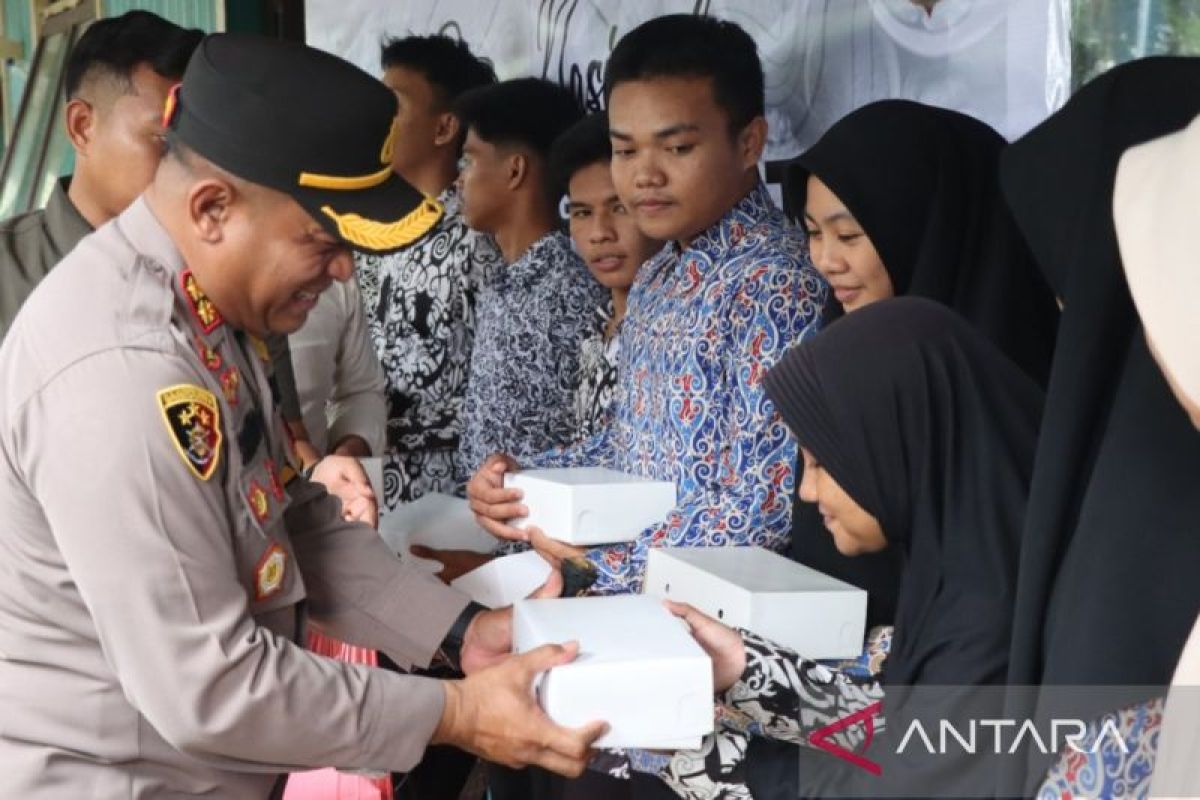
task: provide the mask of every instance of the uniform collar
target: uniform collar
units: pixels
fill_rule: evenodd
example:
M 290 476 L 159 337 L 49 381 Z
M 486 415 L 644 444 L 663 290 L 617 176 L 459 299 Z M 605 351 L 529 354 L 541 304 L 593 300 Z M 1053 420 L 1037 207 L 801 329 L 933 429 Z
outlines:
M 44 218 L 47 232 L 56 251 L 65 255 L 81 240 L 93 231 L 92 227 L 80 213 L 67 194 L 72 176 L 66 176 L 55 182 L 54 187 L 45 207 Z
M 182 256 L 166 229 L 152 212 L 143 194 L 116 219 L 117 226 L 138 254 L 153 261 L 166 269 L 175 292 L 187 310 L 188 321 L 196 333 L 205 337 L 211 345 L 219 343 L 225 325 L 223 319 L 186 266 Z

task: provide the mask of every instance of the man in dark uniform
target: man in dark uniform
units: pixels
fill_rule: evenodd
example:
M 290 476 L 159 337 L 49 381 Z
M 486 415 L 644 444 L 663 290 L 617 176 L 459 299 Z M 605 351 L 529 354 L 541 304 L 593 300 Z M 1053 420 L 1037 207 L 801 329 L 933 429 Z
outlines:
M 510 658 L 511 615 L 482 609 L 423 572 L 403 566 L 368 527 L 340 520 L 337 501 L 299 475 L 268 387 L 264 335 L 294 332 L 325 288 L 352 275 L 349 247 L 382 253 L 412 242 L 437 221 L 442 209 L 391 173 L 395 97 L 375 80 L 338 58 L 298 45 L 236 35 L 215 35 L 201 43 L 165 113 L 169 151 L 142 197 L 76 247 L 30 296 L 0 348 L 0 732 L 0 796 L 20 798 L 217 796 L 236 800 L 277 796 L 284 771 L 319 766 L 405 771 L 414 765 L 429 742 L 448 743 L 510 765 L 533 763 L 578 775 L 603 724 L 570 731 L 550 723 L 529 692 L 536 673 L 572 659 L 577 648 L 553 646 Z M 470 676 L 460 681 L 440 681 L 329 661 L 297 646 L 308 619 L 342 640 L 382 650 L 402 666 L 426 665 L 438 650 Z

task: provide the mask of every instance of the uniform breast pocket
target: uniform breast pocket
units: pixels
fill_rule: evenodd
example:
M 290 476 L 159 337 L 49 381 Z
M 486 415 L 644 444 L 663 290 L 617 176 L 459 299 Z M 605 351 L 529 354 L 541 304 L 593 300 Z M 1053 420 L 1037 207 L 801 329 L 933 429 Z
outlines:
M 237 521 L 235 541 L 239 578 L 246 590 L 252 614 L 257 617 L 301 601 L 306 595 L 283 519 L 283 513 L 289 501 L 276 472 L 267 463 L 256 469 L 246 470 L 238 484 L 239 495 L 234 504 Z

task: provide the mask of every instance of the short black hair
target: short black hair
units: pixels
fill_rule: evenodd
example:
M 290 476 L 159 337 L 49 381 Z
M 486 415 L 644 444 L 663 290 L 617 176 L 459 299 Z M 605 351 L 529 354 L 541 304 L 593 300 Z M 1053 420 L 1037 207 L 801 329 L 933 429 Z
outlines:
M 611 162 L 612 154 L 611 141 L 608 134 L 607 115 L 601 112 L 589 115 L 574 125 L 557 138 L 553 144 L 550 157 L 550 173 L 559 190 L 566 191 L 572 177 L 581 170 L 597 163 L 607 164 Z
M 497 77 L 491 64 L 472 53 L 466 43 L 444 35 L 430 35 L 386 39 L 381 43 L 380 52 L 381 68 L 403 67 L 421 74 L 434 90 L 437 102 L 447 107 L 462 94 L 472 89 L 496 83 Z
M 473 129 L 478 137 L 495 146 L 514 145 L 527 148 L 543 159 L 548 159 L 551 146 L 555 139 L 583 117 L 583 110 L 570 90 L 546 80 L 537 78 L 519 78 L 468 91 L 459 98 L 455 109 L 464 129 Z
M 65 95 L 68 100 L 75 98 L 85 82 L 100 76 L 111 79 L 126 93 L 132 90 L 131 74 L 138 65 L 146 63 L 160 76 L 172 79 L 181 78 L 192 54 L 205 35 L 201 30 L 183 28 L 151 12 L 134 10 L 117 17 L 100 20 L 89 26 L 72 49 L 66 66 Z
M 608 61 L 605 78 L 606 105 L 615 87 L 624 82 L 667 77 L 711 79 L 715 101 L 728 117 L 732 133 L 739 131 L 755 118 L 765 114 L 765 95 L 763 71 L 754 40 L 737 23 L 691 14 L 674 14 L 654 18 L 636 27 L 619 40 Z

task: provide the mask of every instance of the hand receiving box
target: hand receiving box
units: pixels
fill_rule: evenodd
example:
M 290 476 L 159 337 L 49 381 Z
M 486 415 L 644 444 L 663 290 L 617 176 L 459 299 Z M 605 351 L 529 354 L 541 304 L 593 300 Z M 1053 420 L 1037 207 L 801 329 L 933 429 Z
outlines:
M 513 607 L 513 651 L 523 653 L 545 644 L 580 643 L 577 660 L 550 670 L 541 677 L 536 691 L 542 708 L 558 724 L 575 727 L 599 720 L 607 721 L 611 729 L 597 741 L 597 746 L 671 750 L 699 748 L 704 735 L 714 728 L 714 704 L 711 661 L 679 621 L 664 608 L 659 600 L 641 595 L 518 601 Z
M 525 470 L 505 475 L 504 485 L 524 491 L 523 503 L 530 511 L 529 516 L 512 522 L 515 527 L 535 526 L 551 537 L 570 544 L 584 546 L 632 541 L 647 527 L 663 521 L 675 506 L 676 498 L 674 483 L 653 480 L 605 468 L 583 467 L 551 469 Z
M 760 547 L 651 548 L 644 583 L 645 594 L 685 602 L 730 626 L 743 628 L 785 646 L 810 659 L 854 658 L 861 654 L 865 633 L 867 592 Z

